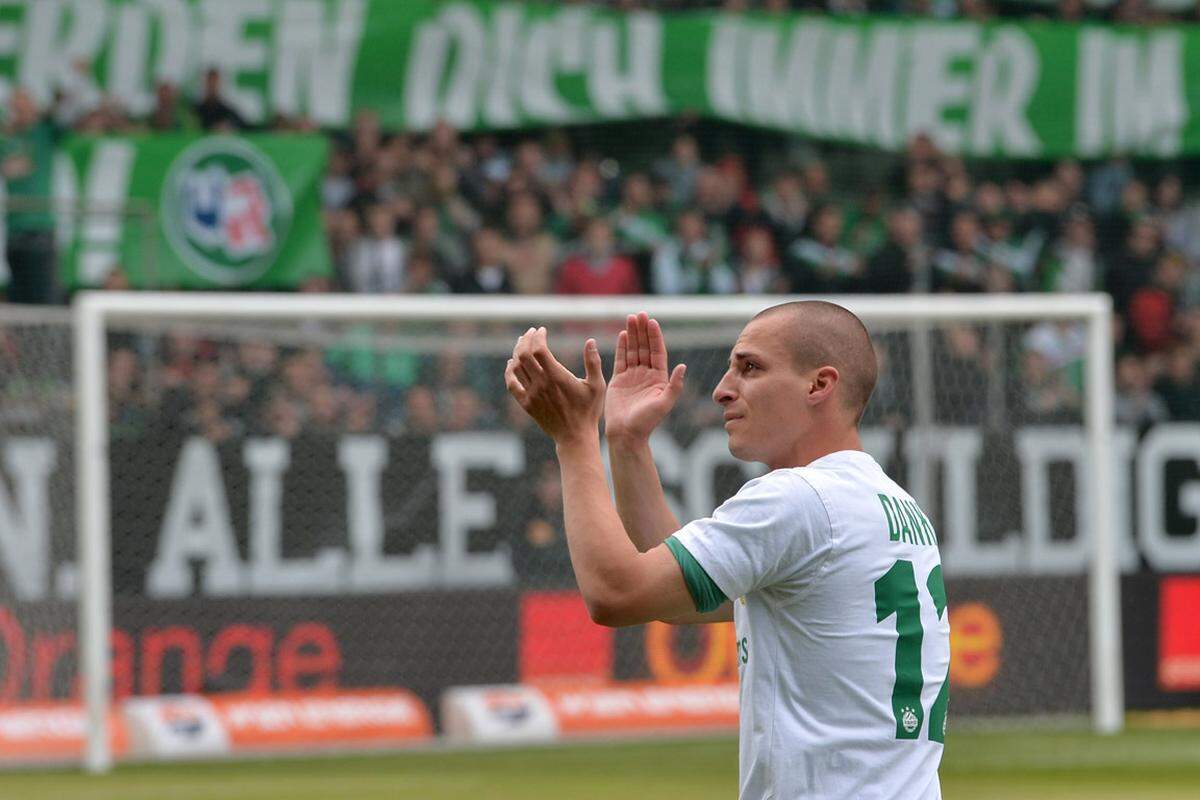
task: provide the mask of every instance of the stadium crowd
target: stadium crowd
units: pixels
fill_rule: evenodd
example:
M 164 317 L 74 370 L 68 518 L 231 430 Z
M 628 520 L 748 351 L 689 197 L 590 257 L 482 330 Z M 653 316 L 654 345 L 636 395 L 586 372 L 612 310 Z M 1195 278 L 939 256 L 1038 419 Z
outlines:
M 927 136 L 917 136 L 896 156 L 802 142 L 719 123 L 679 120 L 653 127 L 629 125 L 467 136 L 443 123 L 421 134 L 385 131 L 374 112 L 363 110 L 348 131 L 326 132 L 333 147 L 320 195 L 335 274 L 303 285 L 302 291 L 380 293 L 640 294 L 1018 292 L 1109 291 L 1118 311 L 1117 414 L 1119 423 L 1140 427 L 1166 420 L 1200 420 L 1200 206 L 1188 193 L 1189 163 L 969 163 L 941 152 Z M 399 435 L 495 428 L 528 430 L 528 420 L 501 390 L 499 356 L 455 350 L 425 356 L 377 346 L 370 331 L 350 329 L 339 343 L 322 348 L 211 337 L 181 330 L 162 337 L 131 336 L 117 340 L 109 365 L 113 435 L 136 438 L 162 424 L 220 442 L 255 433 L 285 436 L 381 430 Z M 1013 335 L 983 326 L 947 327 L 933 341 L 938 373 L 932 421 L 983 425 L 993 420 L 1060 421 L 1080 418 L 1083 334 L 1072 325 L 1042 323 Z M 222 94 L 219 72 L 209 71 L 191 103 L 174 86 L 159 86 L 155 111 L 145 120 L 130 120 L 106 98 L 64 86 L 43 114 L 21 90 L 12 92 L 2 165 L 10 196 L 49 187 L 49 161 L 58 132 L 235 131 L 250 127 Z M 53 218 L 41 211 L 9 207 L 7 252 L 15 275 L 51 252 Z M 831 2 L 838 11 L 878 10 L 975 15 L 1021 7 L 1051 9 L 1052 3 Z M 886 370 L 871 411 L 873 421 L 903 426 L 914 419 L 906 369 Z M 698 374 L 681 415 L 694 430 L 715 422 Z M 1112 14 L 1151 15 L 1162 3 L 1063 3 L 1062 16 L 1102 7 Z M 0 331 L 0 360 L 6 375 L 20 375 L 18 336 Z M 880 360 L 907 364 L 907 341 L 880 338 Z M 310 122 L 278 118 L 268 129 L 313 132 Z M 545 474 L 533 502 L 552 505 L 553 475 Z M 825 3 L 725 2 L 730 7 L 824 6 Z M 52 286 L 14 282 L 9 290 L 46 294 Z M 982 390 L 1004 374 L 1016 375 L 997 390 Z M 617 1 L 620 7 L 681 5 Z M 529 537 L 546 537 L 544 526 L 532 526 Z M 126 286 L 118 270 L 106 285 Z

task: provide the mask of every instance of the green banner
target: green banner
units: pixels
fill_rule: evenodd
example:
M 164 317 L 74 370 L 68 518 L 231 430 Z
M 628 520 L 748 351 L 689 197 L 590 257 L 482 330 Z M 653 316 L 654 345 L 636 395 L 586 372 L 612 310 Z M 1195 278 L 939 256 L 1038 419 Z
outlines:
M 87 214 L 61 216 L 60 244 L 65 281 L 71 287 L 97 285 L 116 266 L 135 288 L 204 289 L 234 288 L 291 289 L 312 277 L 330 275 L 331 265 L 320 217 L 319 185 L 326 164 L 327 142 L 323 136 L 265 135 L 239 136 L 148 136 L 70 140 L 57 167 L 58 206 L 63 209 L 82 205 Z
M 620 14 L 585 6 L 457 0 L 6 0 L 0 7 L 0 85 L 22 83 L 47 100 L 80 63 L 89 63 L 97 87 L 140 115 L 151 109 L 156 82 L 172 82 L 194 94 L 201 69 L 216 64 L 225 72 L 227 97 L 252 121 L 303 114 L 323 126 L 344 127 L 360 107 L 377 109 L 388 126 L 423 130 L 442 117 L 462 129 L 500 128 L 665 116 L 686 110 L 816 137 L 897 149 L 918 132 L 928 132 L 947 151 L 983 157 L 1036 158 L 1126 153 L 1165 158 L 1200 151 L 1200 26 L 1167 25 L 1139 28 L 1026 21 L 981 23 L 876 17 L 854 18 L 702 12 Z

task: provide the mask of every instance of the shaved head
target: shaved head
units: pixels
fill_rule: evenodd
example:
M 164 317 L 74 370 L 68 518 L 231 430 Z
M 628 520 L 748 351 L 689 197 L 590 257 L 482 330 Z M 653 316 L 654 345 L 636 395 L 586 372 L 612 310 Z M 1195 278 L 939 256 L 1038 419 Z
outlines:
M 812 300 L 788 302 L 763 310 L 754 319 L 769 317 L 786 318 L 787 346 L 793 355 L 797 369 L 807 370 L 831 365 L 837 370 L 842 388 L 842 399 L 852 412 L 856 423 L 861 419 L 877 380 L 877 360 L 868 331 L 858 317 L 844 307 L 829 302 Z

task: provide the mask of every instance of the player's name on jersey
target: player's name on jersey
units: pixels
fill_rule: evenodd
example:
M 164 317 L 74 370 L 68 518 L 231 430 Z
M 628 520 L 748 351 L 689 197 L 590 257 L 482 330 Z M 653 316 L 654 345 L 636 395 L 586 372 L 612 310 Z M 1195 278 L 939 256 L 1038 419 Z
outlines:
M 913 500 L 887 496 L 881 493 L 877 495 L 887 519 L 889 541 L 893 542 L 900 541 L 916 545 L 925 545 L 936 546 L 937 540 L 932 524 Z

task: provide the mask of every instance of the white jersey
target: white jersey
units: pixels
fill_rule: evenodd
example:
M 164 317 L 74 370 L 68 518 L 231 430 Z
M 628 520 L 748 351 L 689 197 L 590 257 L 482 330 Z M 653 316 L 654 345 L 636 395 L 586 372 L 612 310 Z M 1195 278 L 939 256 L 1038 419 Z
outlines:
M 745 800 L 794 800 L 798 798 L 903 800 L 941 798 L 937 770 L 942 755 L 948 694 L 949 624 L 938 549 L 932 526 L 913 500 L 863 451 L 838 451 L 799 468 L 781 469 L 751 481 L 709 517 L 688 524 L 674 535 L 734 605 L 740 685 L 740 799 Z

